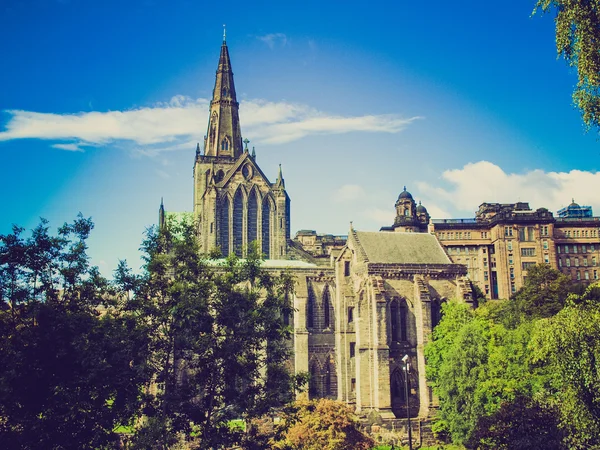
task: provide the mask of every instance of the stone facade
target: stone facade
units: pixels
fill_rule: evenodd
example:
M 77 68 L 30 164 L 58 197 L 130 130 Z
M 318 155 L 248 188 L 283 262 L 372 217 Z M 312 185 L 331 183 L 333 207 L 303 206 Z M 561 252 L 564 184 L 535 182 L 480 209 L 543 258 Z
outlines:
M 295 276 L 294 317 L 289 321 L 294 330 L 291 345 L 294 351 L 293 364 L 296 371 L 310 373 L 309 397 L 327 397 L 344 401 L 366 416 L 373 413 L 392 424 L 396 417 L 405 417 L 408 401 L 412 417 L 427 418 L 435 401 L 426 382 L 423 349 L 440 317 L 441 303 L 451 299 L 472 303 L 473 295 L 467 266 L 451 259 L 438 239 L 437 229 L 427 233 L 431 223 L 427 210 L 404 189 L 395 205 L 397 216 L 393 225 L 378 232 L 359 232 L 351 226 L 347 236 L 336 236 L 305 230 L 299 231 L 293 241 L 290 237 L 290 201 L 280 167 L 276 181 L 272 184 L 261 170 L 242 135 L 232 68 L 227 45 L 223 41 L 209 113 L 208 127 L 202 149 L 197 145 L 194 161 L 194 187 L 193 216 L 197 222 L 201 251 L 207 253 L 217 248 L 225 255 L 234 253 L 243 258 L 250 243 L 256 242 L 266 257 L 264 268 L 275 271 L 288 270 Z M 167 216 L 177 214 L 166 212 L 161 201 L 159 224 L 164 225 Z M 402 358 L 408 358 L 411 369 L 407 381 Z
M 208 129 L 204 141 L 204 151 L 197 146 L 194 164 L 194 214 L 199 226 L 198 232 L 202 251 L 208 252 L 218 247 L 225 256 L 233 253 L 244 256 L 250 243 L 256 242 L 263 253 L 269 258 L 286 258 L 290 236 L 290 199 L 286 191 L 281 169 L 275 183 L 271 183 L 256 163 L 254 153 L 250 154 L 247 147 L 243 148 L 237 100 L 230 59 L 227 44 L 223 42 L 217 70 L 213 98 L 210 104 Z

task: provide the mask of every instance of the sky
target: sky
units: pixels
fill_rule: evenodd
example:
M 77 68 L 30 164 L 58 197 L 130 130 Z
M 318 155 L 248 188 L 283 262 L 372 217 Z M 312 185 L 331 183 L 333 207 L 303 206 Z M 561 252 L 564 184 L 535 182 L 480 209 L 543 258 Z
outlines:
M 404 1 L 205 2 L 180 0 L 0 0 L 0 186 L 4 199 L 0 214 L 0 235 L 10 232 L 13 223 L 32 229 L 42 216 L 56 227 L 82 213 L 96 224 L 89 242 L 90 260 L 109 276 L 121 258 L 137 269 L 141 265 L 138 251 L 145 230 L 157 222 L 161 197 L 168 211 L 192 210 L 192 170 L 196 143 L 203 140 L 224 25 L 235 79 L 243 137 L 248 138 L 263 172 L 274 182 L 280 163 L 291 202 L 292 230 L 313 229 L 320 233 L 347 234 L 351 220 L 358 230 L 376 230 L 393 222 L 395 202 L 404 185 L 434 218 L 473 217 L 480 203 L 528 201 L 533 208 L 545 207 L 554 212 L 574 200 L 600 213 L 600 145 L 597 132 L 586 132 L 571 97 L 577 74 L 556 56 L 553 15 L 532 14 L 534 0 L 510 0 L 499 7 L 493 2 Z

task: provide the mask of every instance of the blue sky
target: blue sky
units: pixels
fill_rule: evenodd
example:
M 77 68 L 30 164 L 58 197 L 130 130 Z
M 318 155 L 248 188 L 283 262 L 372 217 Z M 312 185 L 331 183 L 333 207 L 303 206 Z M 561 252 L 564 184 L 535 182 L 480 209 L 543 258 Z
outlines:
M 227 37 L 241 109 L 242 132 L 256 148 L 258 163 L 273 182 L 280 162 L 292 202 L 292 232 L 305 228 L 345 235 L 351 220 L 357 229 L 374 230 L 393 221 L 395 199 L 404 185 L 437 217 L 470 217 L 483 201 L 529 201 L 533 207 L 557 209 L 572 199 L 600 210 L 598 165 L 600 150 L 595 132 L 585 133 L 580 116 L 570 102 L 576 74 L 555 55 L 553 16 L 531 15 L 534 2 L 512 0 L 501 5 L 480 1 L 378 2 L 241 2 L 69 0 L 3 0 L 0 4 L 0 86 L 0 187 L 5 194 L 0 223 L 0 233 L 9 232 L 12 222 L 32 228 L 42 216 L 56 226 L 75 217 L 79 210 L 97 224 L 89 244 L 92 261 L 108 274 L 122 258 L 139 267 L 138 250 L 144 228 L 155 223 L 161 196 L 168 210 L 181 211 L 192 209 L 192 167 L 195 145 L 206 132 L 207 104 L 214 82 L 223 24 L 227 24 Z

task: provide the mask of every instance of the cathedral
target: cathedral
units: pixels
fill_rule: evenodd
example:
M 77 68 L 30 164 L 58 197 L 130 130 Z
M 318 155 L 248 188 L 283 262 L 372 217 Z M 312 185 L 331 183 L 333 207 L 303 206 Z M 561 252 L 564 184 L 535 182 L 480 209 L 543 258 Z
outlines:
M 440 318 L 441 303 L 451 299 L 474 304 L 477 291 L 489 299 L 508 298 L 522 286 L 532 264 L 546 263 L 565 272 L 576 281 L 587 282 L 598 278 L 600 254 L 600 218 L 593 217 L 589 207 L 581 207 L 574 202 L 555 216 L 545 208 L 533 210 L 524 202 L 512 204 L 483 203 L 472 219 L 432 219 L 425 208 L 404 187 L 395 204 L 396 217 L 393 224 L 376 231 L 359 231 L 350 226 L 347 236 L 318 234 L 313 230 L 299 230 L 292 240 L 290 232 L 290 200 L 280 168 L 273 184 L 260 168 L 242 136 L 233 72 L 226 40 L 222 43 L 203 146 L 197 145 L 194 159 L 193 216 L 197 223 L 201 251 L 207 253 L 219 247 L 223 255 L 245 256 L 249 244 L 256 242 L 265 256 L 264 267 L 269 270 L 289 270 L 295 277 L 293 330 L 293 363 L 296 371 L 310 373 L 309 394 L 311 398 L 326 397 L 343 401 L 365 416 L 374 411 L 383 419 L 406 417 L 407 408 L 412 417 L 427 418 L 438 404 L 425 378 L 425 362 L 423 350 Z M 180 214 L 166 212 L 161 204 L 159 222 L 163 224 L 166 216 Z M 301 196 L 301 185 L 292 189 Z

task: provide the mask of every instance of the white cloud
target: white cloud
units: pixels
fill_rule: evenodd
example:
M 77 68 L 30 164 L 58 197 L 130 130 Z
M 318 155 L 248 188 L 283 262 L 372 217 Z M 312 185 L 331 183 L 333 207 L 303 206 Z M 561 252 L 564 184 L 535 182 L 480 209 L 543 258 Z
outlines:
M 337 189 L 332 195 L 332 199 L 336 202 L 347 202 L 360 200 L 364 198 L 366 194 L 364 190 L 361 186 L 353 184 L 346 184 Z
M 83 152 L 83 150 L 78 143 L 69 143 L 65 144 L 53 144 L 52 147 L 55 148 L 64 150 L 68 151 L 72 151 Z
M 565 172 L 547 172 L 537 169 L 522 173 L 508 173 L 498 166 L 487 161 L 466 164 L 463 168 L 448 170 L 442 174 L 442 180 L 450 186 L 445 188 L 423 182 L 418 184 L 418 188 L 427 200 L 423 202 L 433 217 L 441 217 L 432 213 L 432 208 L 442 204 L 445 209 L 451 208 L 456 212 L 463 214 L 467 212 L 470 218 L 481 203 L 486 202 L 513 203 L 519 201 L 529 202 L 533 209 L 544 207 L 554 212 L 570 203 L 573 197 L 578 204 L 592 206 L 596 211 L 600 211 L 600 204 L 597 193 L 600 189 L 600 172 L 591 172 L 576 170 Z
M 257 39 L 263 42 L 267 45 L 272 49 L 277 45 L 286 46 L 288 41 L 287 36 L 283 33 L 270 33 L 265 35 L 257 36 Z
M 392 207 L 386 209 L 376 208 L 369 208 L 364 211 L 363 216 L 373 222 L 382 226 L 390 226 L 394 222 L 395 216 L 395 209 Z
M 93 112 L 81 112 L 73 114 L 42 113 L 19 110 L 5 111 L 11 116 L 4 131 L 0 131 L 0 141 L 26 138 L 68 141 L 51 145 L 56 148 L 73 151 L 80 150 L 86 146 L 101 146 L 118 142 L 134 144 L 134 153 L 155 157 L 159 152 L 187 149 L 202 141 L 208 111 L 209 99 L 193 99 L 183 96 L 176 96 L 166 103 L 160 103 L 153 106 L 123 111 Z M 398 133 L 419 117 L 405 119 L 394 115 L 370 115 L 354 117 L 330 115 L 304 105 L 285 102 L 269 102 L 262 100 L 241 101 L 240 108 L 241 121 L 244 125 L 244 135 L 251 137 L 255 143 L 279 144 L 293 141 L 309 135 L 343 133 L 355 131 Z

